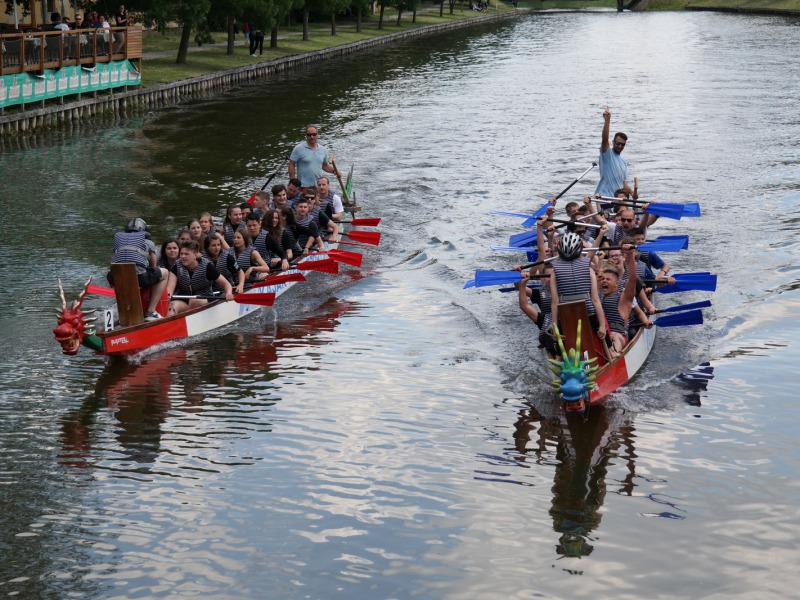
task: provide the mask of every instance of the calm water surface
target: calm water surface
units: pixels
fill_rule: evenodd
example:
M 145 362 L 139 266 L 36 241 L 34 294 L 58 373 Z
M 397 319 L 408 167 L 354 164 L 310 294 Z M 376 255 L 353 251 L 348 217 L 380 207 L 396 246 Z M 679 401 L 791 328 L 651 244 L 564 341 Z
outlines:
M 0 594 L 31 598 L 670 598 L 791 597 L 800 583 L 795 567 L 798 545 L 797 359 L 800 124 L 796 107 L 800 65 L 800 20 L 703 14 L 549 14 L 384 49 L 179 107 L 52 137 L 0 153 L 0 200 L 7 226 L 2 237 L 0 324 L 6 336 L 0 365 Z M 90 354 L 62 358 L 52 337 L 58 275 L 73 298 L 88 275 L 103 277 L 113 235 L 131 215 L 142 215 L 162 239 L 197 213 L 243 199 L 280 164 L 307 122 L 317 122 L 341 169 L 353 164 L 364 216 L 382 216 L 384 240 L 359 271 L 317 276 L 253 318 L 214 336 L 117 364 Z M 712 270 L 720 282 L 703 327 L 664 329 L 641 375 L 586 421 L 562 422 L 532 340 L 533 329 L 511 297 L 489 289 L 461 290 L 476 268 L 507 268 L 515 258 L 488 250 L 521 230 L 519 220 L 487 215 L 489 209 L 531 210 L 559 191 L 596 159 L 604 106 L 611 106 L 614 127 L 630 134 L 626 151 L 646 198 L 701 202 L 704 219 L 658 222 L 655 233 L 689 233 L 691 251 L 667 257 L 676 272 Z M 594 191 L 596 171 L 575 187 L 568 200 Z M 707 296 L 698 292 L 662 298 L 663 305 L 697 301 Z

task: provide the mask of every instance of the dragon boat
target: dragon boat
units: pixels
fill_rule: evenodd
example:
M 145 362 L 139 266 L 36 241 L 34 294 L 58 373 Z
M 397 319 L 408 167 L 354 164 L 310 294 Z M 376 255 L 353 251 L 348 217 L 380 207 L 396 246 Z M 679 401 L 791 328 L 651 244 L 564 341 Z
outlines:
M 559 392 L 567 413 L 584 413 L 590 406 L 603 404 L 607 397 L 630 381 L 643 365 L 654 345 L 656 329 L 640 327 L 616 358 L 609 360 L 603 346 L 604 342 L 598 337 L 591 327 L 584 300 L 559 304 L 559 314 L 563 332 L 553 327 L 561 354 L 560 359 L 548 358 L 550 368 L 557 377 L 553 384 L 554 389 Z
M 131 263 L 114 263 L 111 268 L 116 286 L 112 289 L 92 286 L 90 277 L 76 300 L 69 304 L 59 279 L 59 288 L 62 305 L 57 311 L 58 323 L 52 331 L 64 354 L 75 356 L 83 345 L 98 354 L 109 356 L 128 356 L 174 341 L 193 337 L 219 329 L 253 313 L 263 306 L 271 306 L 277 298 L 305 279 L 303 272 L 313 270 L 337 274 L 339 261 L 359 267 L 363 257 L 360 253 L 338 250 L 338 239 L 326 244 L 325 250 L 309 256 L 288 270 L 270 276 L 242 293 L 235 296 L 233 301 L 214 299 L 202 306 L 174 315 L 148 322 L 144 320 L 144 308 L 149 300 L 149 290 L 139 290 L 135 266 Z M 88 293 L 98 293 L 116 297 L 116 306 L 95 311 L 81 309 Z M 367 244 L 378 245 L 380 238 L 380 232 L 352 230 L 341 235 Z M 372 226 L 377 225 L 380 219 L 354 219 L 351 223 Z M 167 300 L 165 291 L 156 310 L 166 315 Z M 98 328 L 97 321 L 101 316 L 103 324 Z

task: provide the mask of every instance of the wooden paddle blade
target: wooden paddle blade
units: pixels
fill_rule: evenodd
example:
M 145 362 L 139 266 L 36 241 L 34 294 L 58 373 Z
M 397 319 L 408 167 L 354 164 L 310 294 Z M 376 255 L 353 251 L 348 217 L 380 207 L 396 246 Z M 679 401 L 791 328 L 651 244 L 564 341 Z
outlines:
M 244 293 L 234 296 L 233 300 L 238 303 L 255 305 L 266 306 L 273 306 L 276 298 L 276 293 Z
M 313 270 L 333 274 L 338 274 L 338 264 L 331 258 L 326 258 L 328 259 L 316 260 L 317 261 L 306 260 L 296 265 L 295 268 L 302 270 Z
M 336 249 L 328 250 L 328 255 L 335 261 L 350 265 L 350 266 L 361 267 L 363 260 L 363 255 L 359 253 Z
M 251 289 L 255 288 L 282 284 L 292 282 L 302 282 L 307 280 L 302 273 L 296 272 L 291 272 L 289 273 L 273 275 L 262 281 L 257 282 L 252 285 Z
M 379 245 L 381 237 L 381 232 L 361 231 L 350 231 L 350 232 L 343 234 L 353 240 L 375 246 Z
M 87 293 L 93 294 L 110 297 L 115 297 L 115 293 L 113 289 L 100 286 L 92 284 L 87 285 Z
M 354 218 L 348 222 L 346 221 L 343 223 L 348 223 L 354 226 L 363 226 L 376 227 L 380 224 L 381 218 Z

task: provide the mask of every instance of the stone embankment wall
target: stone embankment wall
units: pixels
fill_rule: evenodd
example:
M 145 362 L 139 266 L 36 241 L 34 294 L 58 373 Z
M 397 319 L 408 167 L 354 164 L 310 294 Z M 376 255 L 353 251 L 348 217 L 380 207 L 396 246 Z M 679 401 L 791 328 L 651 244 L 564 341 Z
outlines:
M 188 99 L 211 94 L 248 82 L 264 79 L 279 73 L 296 70 L 312 63 L 333 59 L 376 46 L 414 37 L 430 35 L 519 16 L 518 12 L 506 12 L 413 29 L 322 50 L 243 67 L 176 82 L 122 91 L 118 89 L 92 97 L 34 109 L 30 105 L 22 112 L 0 116 L 0 137 L 28 135 L 46 129 L 70 128 L 80 122 L 111 114 L 121 115 L 138 110 L 144 110 L 177 104 Z

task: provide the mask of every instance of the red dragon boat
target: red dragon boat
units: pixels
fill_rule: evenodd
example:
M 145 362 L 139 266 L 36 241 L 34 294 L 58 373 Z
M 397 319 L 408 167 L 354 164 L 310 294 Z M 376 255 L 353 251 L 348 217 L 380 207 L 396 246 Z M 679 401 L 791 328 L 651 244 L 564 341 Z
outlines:
M 117 286 L 112 290 L 92 285 L 90 276 L 77 300 L 68 305 L 60 280 L 59 286 L 63 306 L 57 310 L 58 322 L 52 333 L 66 355 L 76 355 L 82 345 L 102 355 L 113 356 L 127 356 L 177 340 L 190 338 L 216 330 L 256 312 L 261 306 L 271 306 L 277 298 L 305 279 L 303 272 L 314 270 L 337 274 L 339 262 L 360 267 L 362 254 L 337 250 L 338 241 L 326 245 L 326 250 L 310 256 L 290 269 L 271 276 L 229 301 L 223 299 L 213 300 L 203 306 L 150 322 L 144 322 L 143 309 L 150 297 L 140 292 L 136 278 L 135 266 L 131 263 L 112 264 L 112 270 Z M 98 311 L 81 309 L 87 293 L 98 292 L 116 297 L 116 307 Z M 342 235 L 366 244 L 378 245 L 380 238 L 379 231 L 351 231 Z M 380 219 L 353 219 L 351 223 L 372 226 L 377 225 Z M 98 329 L 96 312 L 103 314 L 102 326 Z M 166 291 L 159 307 L 166 313 Z

